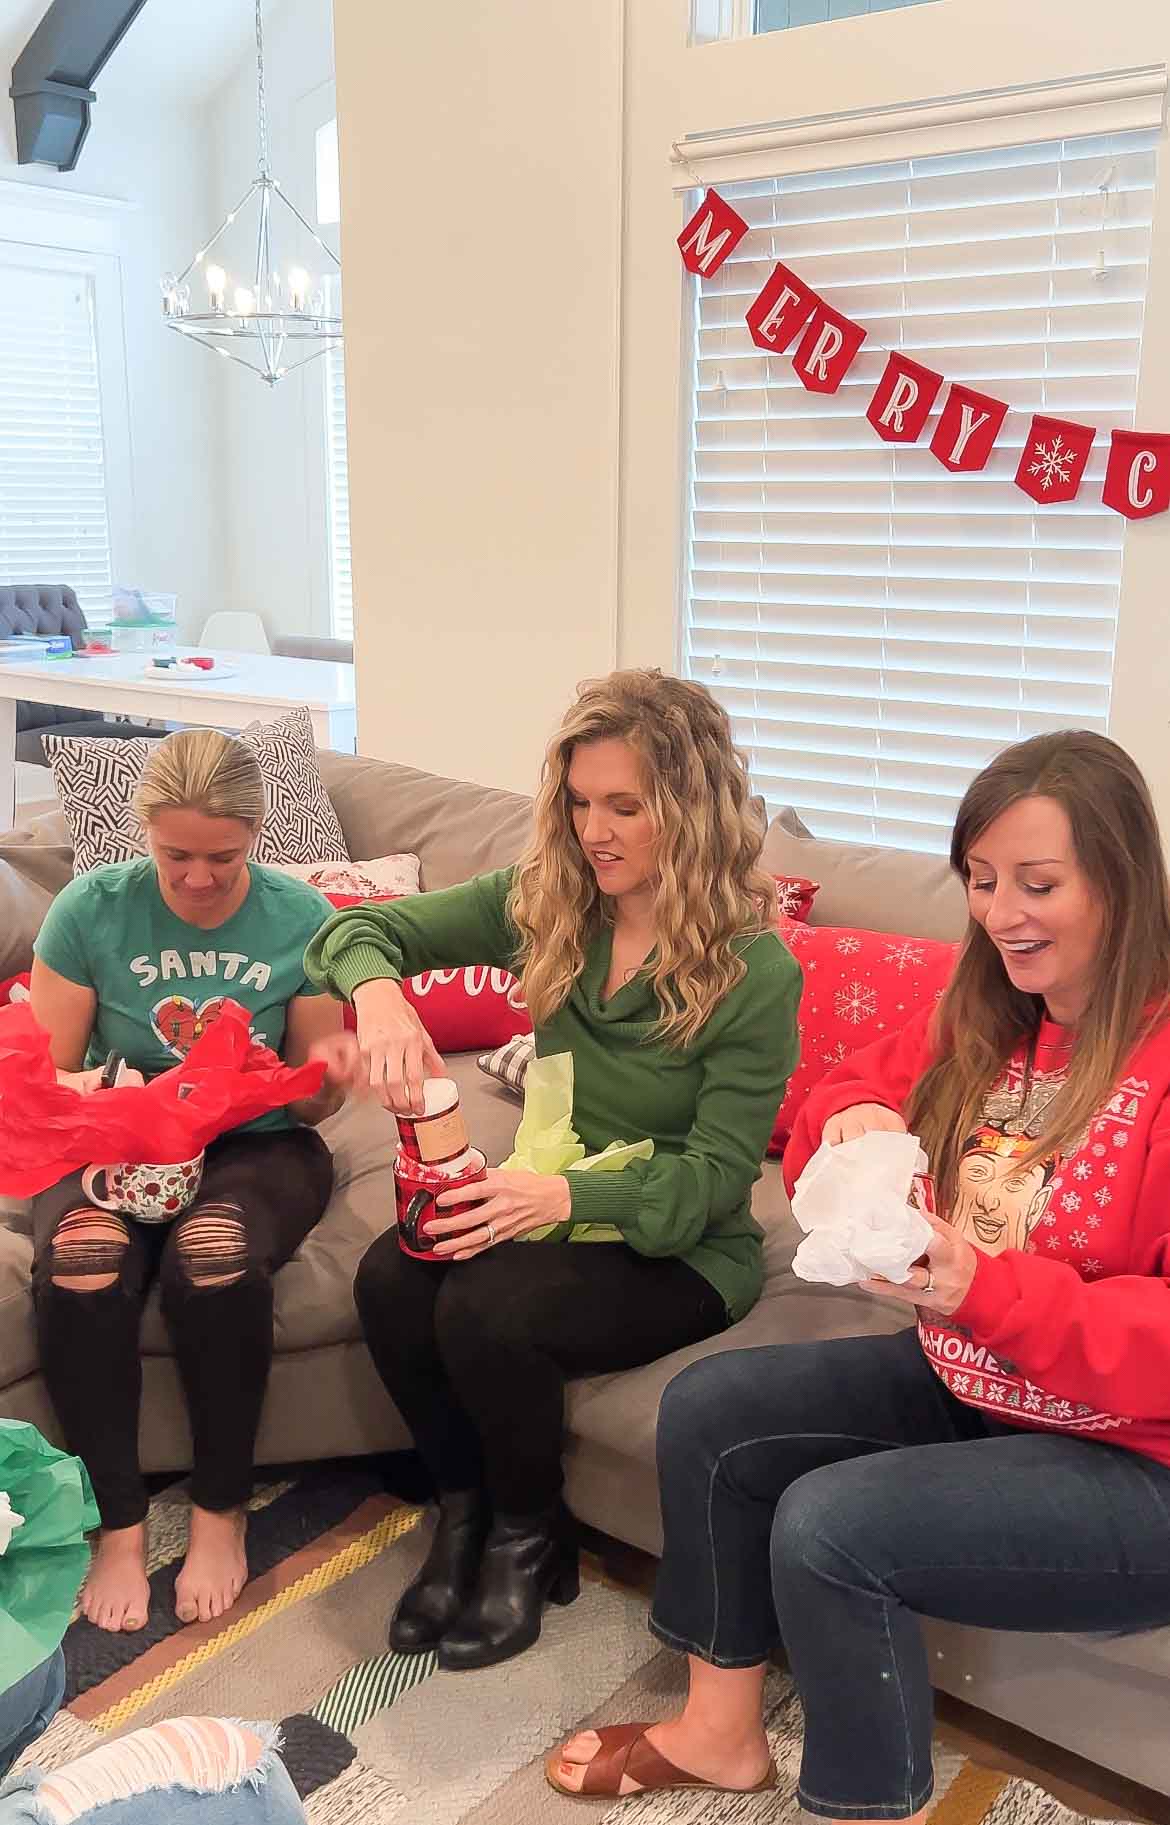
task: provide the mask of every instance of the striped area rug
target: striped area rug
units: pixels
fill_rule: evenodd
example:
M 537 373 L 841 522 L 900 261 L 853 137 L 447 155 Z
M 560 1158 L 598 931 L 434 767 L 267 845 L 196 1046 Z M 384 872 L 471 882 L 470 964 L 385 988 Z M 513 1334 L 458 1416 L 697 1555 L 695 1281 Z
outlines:
M 578 1825 L 589 1812 L 547 1787 L 543 1757 L 564 1737 L 591 1724 L 662 1716 L 682 1697 L 683 1662 L 660 1649 L 645 1628 L 645 1599 L 613 1582 L 587 1557 L 580 1599 L 567 1609 L 551 1609 L 538 1647 L 504 1666 L 468 1675 L 443 1674 L 432 1655 L 400 1656 L 385 1650 L 387 1616 L 425 1554 L 430 1523 L 425 1512 L 386 1495 L 376 1475 L 361 1465 L 326 1465 L 257 1491 L 249 1524 L 250 1583 L 233 1612 L 216 1624 L 180 1626 L 173 1615 L 174 1584 L 186 1538 L 187 1496 L 181 1483 L 164 1491 L 151 1506 L 151 1618 L 137 1635 L 108 1636 L 76 1620 L 64 1642 L 69 1673 L 66 1707 L 30 1757 L 43 1767 L 56 1767 L 110 1737 L 171 1716 L 214 1714 L 281 1721 L 286 1762 L 313 1825 L 380 1825 L 425 1819 L 429 1825 Z M 639 1796 L 593 1808 L 600 1825 L 799 1825 L 794 1787 L 802 1734 L 799 1704 L 786 1677 L 776 1673 L 767 1689 L 767 1724 L 781 1775 L 780 1791 L 754 1798 L 696 1793 Z M 1031 1784 L 977 1767 L 940 1741 L 931 1825 L 1083 1825 L 1077 1816 Z

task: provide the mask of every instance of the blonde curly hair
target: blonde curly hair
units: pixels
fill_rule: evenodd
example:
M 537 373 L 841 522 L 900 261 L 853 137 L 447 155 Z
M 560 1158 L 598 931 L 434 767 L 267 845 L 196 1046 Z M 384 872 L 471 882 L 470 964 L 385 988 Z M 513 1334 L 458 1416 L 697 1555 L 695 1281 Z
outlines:
M 625 741 L 634 752 L 654 833 L 655 871 L 653 885 L 656 949 L 645 968 L 662 1009 L 656 1033 L 677 1049 L 691 1043 L 722 999 L 744 975 L 743 941 L 772 926 L 776 887 L 758 866 L 765 825 L 750 791 L 746 761 L 733 742 L 729 719 L 704 686 L 651 670 L 625 670 L 584 684 L 548 747 L 536 803 L 533 837 L 517 868 L 509 903 L 509 913 L 522 938 L 520 969 L 524 995 L 536 1026 L 546 1021 L 563 1005 L 584 965 L 588 945 L 613 914 L 574 831 L 567 775 L 577 746 L 608 740 Z

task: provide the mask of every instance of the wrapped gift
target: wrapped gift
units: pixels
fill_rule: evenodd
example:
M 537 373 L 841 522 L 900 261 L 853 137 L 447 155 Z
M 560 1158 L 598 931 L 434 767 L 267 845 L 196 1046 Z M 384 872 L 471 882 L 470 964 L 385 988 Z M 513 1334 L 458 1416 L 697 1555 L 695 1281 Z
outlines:
M 0 1007 L 0 1194 L 25 1198 L 49 1187 L 80 1166 L 121 1162 L 177 1163 L 191 1159 L 220 1134 L 298 1100 L 316 1095 L 326 1072 L 321 1061 L 290 1069 L 271 1049 L 252 1041 L 248 1011 L 228 1000 L 216 1021 L 196 1040 L 182 1062 L 143 1086 L 129 1086 L 85 1095 L 57 1083 L 48 1037 L 27 1006 Z

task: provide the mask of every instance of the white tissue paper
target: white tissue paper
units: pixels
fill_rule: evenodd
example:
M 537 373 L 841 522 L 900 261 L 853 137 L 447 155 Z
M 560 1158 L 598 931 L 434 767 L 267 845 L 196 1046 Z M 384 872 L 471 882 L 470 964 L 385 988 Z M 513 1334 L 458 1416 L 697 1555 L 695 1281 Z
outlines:
M 911 1266 L 924 1253 L 934 1231 L 923 1213 L 909 1202 L 913 1177 L 928 1172 L 928 1163 L 915 1135 L 876 1130 L 835 1146 L 822 1144 L 797 1181 L 792 1201 L 793 1212 L 805 1235 L 793 1258 L 793 1272 L 803 1279 L 838 1286 L 858 1283 L 878 1274 L 899 1284 L 908 1278 Z
M 24 1518 L 12 1510 L 9 1495 L 5 1492 L 0 1492 L 0 1557 L 5 1554 L 11 1541 L 13 1533 L 24 1524 Z

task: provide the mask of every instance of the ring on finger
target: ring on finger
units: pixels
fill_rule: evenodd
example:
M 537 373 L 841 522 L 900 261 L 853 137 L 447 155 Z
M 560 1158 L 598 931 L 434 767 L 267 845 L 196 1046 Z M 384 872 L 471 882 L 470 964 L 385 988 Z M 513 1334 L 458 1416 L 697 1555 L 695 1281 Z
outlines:
M 932 1269 L 927 1268 L 926 1273 L 926 1278 L 921 1288 L 922 1292 L 929 1294 L 934 1291 L 934 1279 Z
M 493 1223 L 489 1222 L 485 1225 L 485 1232 L 488 1238 L 489 1244 L 494 1244 L 496 1239 L 496 1231 Z

